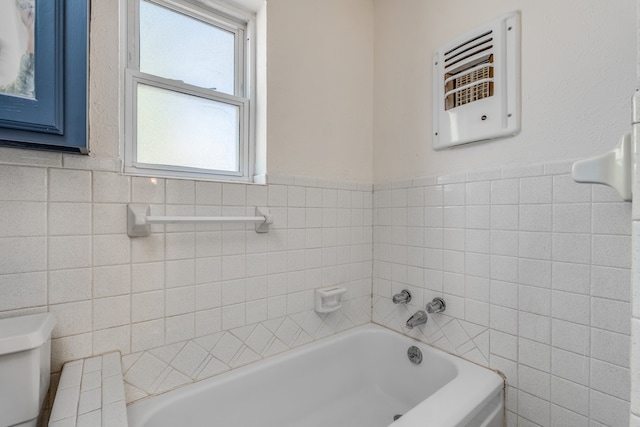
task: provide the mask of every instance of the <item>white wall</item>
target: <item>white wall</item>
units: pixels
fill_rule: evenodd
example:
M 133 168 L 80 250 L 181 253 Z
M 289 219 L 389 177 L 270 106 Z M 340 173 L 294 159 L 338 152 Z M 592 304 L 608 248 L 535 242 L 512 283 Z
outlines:
M 382 182 L 485 168 L 524 165 L 531 163 L 581 158 L 598 154 L 617 143 L 619 136 L 629 130 L 631 94 L 635 88 L 636 39 L 635 0 L 604 2 L 598 0 L 528 1 L 489 0 L 485 2 L 404 0 L 375 0 L 375 103 L 374 126 L 374 174 L 376 182 Z M 522 11 L 522 131 L 516 137 L 436 152 L 431 149 L 432 110 L 431 103 L 432 68 L 429 60 L 434 51 L 455 37 L 514 9 Z
M 123 21 L 120 26 L 121 17 L 120 2 L 92 2 L 91 9 L 90 35 L 89 106 L 89 148 L 91 157 L 103 159 L 120 159 L 121 143 L 123 132 L 120 128 L 122 109 L 121 105 L 124 95 L 120 90 L 120 80 L 123 76 L 120 67 L 126 52 L 119 50 L 120 38 L 124 36 L 120 31 L 127 27 Z
M 270 0 L 268 4 L 268 153 L 268 173 L 287 174 L 370 183 L 373 179 L 372 164 L 373 70 L 373 3 L 369 0 L 324 0 L 320 1 Z

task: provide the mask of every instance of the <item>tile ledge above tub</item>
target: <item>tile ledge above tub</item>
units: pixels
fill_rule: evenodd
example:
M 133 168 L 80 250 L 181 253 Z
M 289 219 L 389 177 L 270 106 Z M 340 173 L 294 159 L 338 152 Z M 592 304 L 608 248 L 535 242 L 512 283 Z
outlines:
M 108 354 L 70 362 L 64 364 L 52 409 L 48 427 L 88 427 L 92 426 L 115 427 L 124 427 L 128 426 L 120 352 L 114 352 Z

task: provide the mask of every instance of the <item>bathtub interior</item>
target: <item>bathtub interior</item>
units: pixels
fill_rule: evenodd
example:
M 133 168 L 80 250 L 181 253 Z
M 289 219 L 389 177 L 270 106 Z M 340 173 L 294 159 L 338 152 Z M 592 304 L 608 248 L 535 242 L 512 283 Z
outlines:
M 340 347 L 336 347 L 337 351 L 349 352 L 350 363 L 356 368 L 359 376 L 369 381 L 369 385 L 384 385 L 387 390 L 392 390 L 395 395 L 411 397 L 416 396 L 422 400 L 430 395 L 455 378 L 458 372 L 457 367 L 447 358 L 442 357 L 443 353 L 399 334 L 382 328 L 369 327 L 356 328 L 357 333 L 340 336 Z M 422 348 L 423 361 L 418 365 L 412 363 L 407 354 L 408 347 L 418 345 Z M 407 385 L 407 379 L 412 379 Z M 415 384 L 418 388 L 411 388 Z
M 222 426 L 258 425 L 262 427 L 318 427 L 322 426 L 385 427 L 392 423 L 395 414 L 404 414 L 454 380 L 458 375 L 458 367 L 442 353 L 422 345 L 424 359 L 421 365 L 412 365 L 406 354 L 408 347 L 415 343 L 399 334 L 377 327 L 366 326 L 330 338 L 280 355 L 159 396 L 136 403 L 129 407 L 129 423 L 130 427 L 199 426 L 209 425 Z

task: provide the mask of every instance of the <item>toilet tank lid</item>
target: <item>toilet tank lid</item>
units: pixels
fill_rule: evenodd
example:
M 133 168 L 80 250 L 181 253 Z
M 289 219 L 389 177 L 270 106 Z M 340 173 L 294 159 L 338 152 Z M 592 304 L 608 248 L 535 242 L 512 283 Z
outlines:
M 55 317 L 50 313 L 43 313 L 39 314 L 3 319 L 0 319 L 0 355 L 8 354 L 33 349 L 39 347 L 45 343 L 50 337 L 52 330 L 56 323 Z

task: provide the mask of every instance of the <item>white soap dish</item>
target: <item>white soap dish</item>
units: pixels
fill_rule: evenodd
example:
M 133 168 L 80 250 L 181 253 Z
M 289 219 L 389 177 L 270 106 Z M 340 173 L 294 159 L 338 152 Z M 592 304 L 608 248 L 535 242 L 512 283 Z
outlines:
M 330 313 L 340 309 L 342 305 L 341 302 L 342 296 L 347 292 L 346 288 L 338 286 L 333 286 L 331 287 L 323 288 L 315 290 L 315 311 L 320 314 Z

